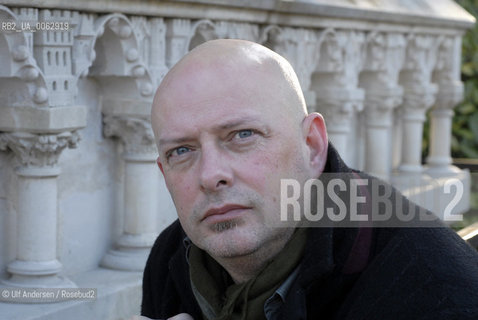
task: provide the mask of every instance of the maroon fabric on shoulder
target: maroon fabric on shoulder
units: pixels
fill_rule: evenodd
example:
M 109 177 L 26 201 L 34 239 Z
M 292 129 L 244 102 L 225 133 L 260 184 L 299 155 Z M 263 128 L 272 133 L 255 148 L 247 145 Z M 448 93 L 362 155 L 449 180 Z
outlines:
M 349 255 L 343 268 L 342 271 L 343 274 L 350 274 L 359 273 L 364 270 L 368 263 L 372 241 L 373 227 L 365 225 L 371 223 L 366 221 L 359 229 L 355 240 Z M 366 197 L 366 201 L 360 205 L 361 214 L 371 214 L 370 203 L 370 194 L 368 190 L 364 185 L 360 185 L 360 191 L 361 195 Z M 353 171 L 353 174 L 357 179 L 361 179 L 360 175 Z

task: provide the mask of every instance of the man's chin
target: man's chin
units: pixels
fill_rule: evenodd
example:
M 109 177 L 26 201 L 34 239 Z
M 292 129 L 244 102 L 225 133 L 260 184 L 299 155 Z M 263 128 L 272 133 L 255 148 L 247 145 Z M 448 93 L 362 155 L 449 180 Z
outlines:
M 218 233 L 228 232 L 233 231 L 231 232 L 237 231 L 237 230 L 240 226 L 240 222 L 234 219 L 235 220 L 228 220 L 223 222 L 219 222 L 212 225 L 211 228 L 213 232 Z
M 213 257 L 230 258 L 248 255 L 257 251 L 259 242 L 254 235 L 242 231 L 240 227 L 235 227 L 237 228 L 223 230 L 212 235 L 204 242 L 206 251 Z

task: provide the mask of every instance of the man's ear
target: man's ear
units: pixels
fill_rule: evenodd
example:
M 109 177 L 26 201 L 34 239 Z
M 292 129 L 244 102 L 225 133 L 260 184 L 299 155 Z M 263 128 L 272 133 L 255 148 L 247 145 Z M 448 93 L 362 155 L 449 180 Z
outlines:
M 321 174 L 324 169 L 327 160 L 328 140 L 325 122 L 321 114 L 317 113 L 311 113 L 304 119 L 303 124 L 303 133 L 306 143 L 307 147 L 309 148 L 310 156 L 309 163 L 311 167 L 313 175 L 317 177 Z
M 159 168 L 163 175 L 164 177 L 164 171 L 161 163 L 160 160 L 159 155 L 156 160 L 156 162 Z

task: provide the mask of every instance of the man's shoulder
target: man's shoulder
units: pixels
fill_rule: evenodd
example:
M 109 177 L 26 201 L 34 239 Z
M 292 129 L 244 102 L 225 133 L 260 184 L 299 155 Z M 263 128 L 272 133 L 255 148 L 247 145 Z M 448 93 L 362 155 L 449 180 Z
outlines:
M 441 268 L 448 269 L 453 266 L 460 269 L 467 268 L 478 270 L 478 254 L 475 249 L 462 240 L 454 231 L 445 226 L 437 224 L 436 227 L 385 228 L 376 230 L 376 259 L 384 259 L 394 254 L 404 255 L 410 257 L 422 266 L 427 266 L 430 272 L 440 271 Z M 405 259 L 403 263 L 410 263 L 410 261 Z M 478 273 L 474 276 L 478 279 Z
M 183 263 L 182 259 L 185 255 L 184 239 L 185 235 L 183 230 L 178 220 L 176 220 L 159 234 L 151 250 L 146 263 L 146 270 L 155 270 L 152 277 L 158 277 L 160 278 L 169 276 L 170 268 L 171 263 L 179 264 Z
M 195 302 L 190 286 L 188 275 L 188 265 L 186 259 L 186 248 L 184 244 L 185 234 L 178 220 L 176 220 L 162 232 L 157 238 L 152 248 L 147 261 L 143 277 L 143 291 L 142 314 L 151 318 L 167 318 L 179 313 L 184 312 L 193 315 L 200 314 L 199 308 Z
M 366 305 L 375 307 L 368 309 L 384 316 L 392 316 L 402 313 L 403 318 L 429 314 L 434 314 L 436 319 L 446 319 L 448 314 L 461 315 L 465 316 L 469 313 L 477 317 L 478 311 L 476 304 L 478 300 L 478 253 L 461 239 L 451 230 L 445 227 L 437 228 L 410 228 L 377 230 L 377 242 L 386 240 L 386 244 L 373 256 L 369 264 L 354 286 L 353 303 L 349 311 L 357 315 L 361 313 L 364 319 L 374 318 L 361 306 Z
M 185 234 L 180 224 L 178 219 L 173 222 L 159 234 L 151 250 L 150 256 L 161 256 L 161 259 L 164 259 L 169 256 L 170 257 L 177 253 L 179 249 L 183 246 L 184 242 Z
M 408 255 L 416 261 L 416 265 L 421 268 L 423 274 L 428 275 L 431 280 L 435 280 L 442 287 L 450 286 L 454 287 L 464 285 L 460 290 L 464 290 L 473 286 L 475 294 L 478 299 L 478 252 L 458 236 L 454 231 L 447 227 L 436 227 L 434 228 L 413 228 L 400 230 L 398 234 L 398 239 L 403 239 L 401 247 L 408 251 Z

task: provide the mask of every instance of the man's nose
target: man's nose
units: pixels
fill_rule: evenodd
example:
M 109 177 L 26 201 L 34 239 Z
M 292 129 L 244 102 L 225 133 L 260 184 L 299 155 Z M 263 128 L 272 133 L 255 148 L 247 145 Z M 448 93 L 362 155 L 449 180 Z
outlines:
M 233 172 L 231 167 L 221 150 L 216 146 L 211 146 L 207 148 L 203 148 L 201 158 L 199 181 L 201 189 L 206 192 L 214 192 L 228 186 L 231 186 L 233 181 Z

